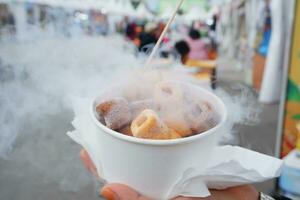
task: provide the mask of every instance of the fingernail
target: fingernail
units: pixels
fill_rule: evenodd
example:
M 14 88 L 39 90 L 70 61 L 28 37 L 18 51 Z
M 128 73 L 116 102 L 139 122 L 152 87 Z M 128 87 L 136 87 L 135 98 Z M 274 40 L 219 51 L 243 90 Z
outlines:
M 117 194 L 113 191 L 111 189 L 107 188 L 104 187 L 101 191 L 101 195 L 107 200 L 119 200 L 119 198 Z

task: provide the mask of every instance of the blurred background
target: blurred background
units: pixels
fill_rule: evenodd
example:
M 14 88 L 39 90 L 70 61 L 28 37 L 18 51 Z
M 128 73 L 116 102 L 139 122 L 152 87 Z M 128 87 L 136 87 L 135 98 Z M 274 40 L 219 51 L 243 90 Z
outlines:
M 85 170 L 78 155 L 81 148 L 64 134 L 73 129 L 70 123 L 74 117 L 68 100 L 74 95 L 86 97 L 112 83 L 116 74 L 126 73 L 133 66 L 142 64 L 156 42 L 177 4 L 178 0 L 0 0 L 0 199 L 14 200 L 51 199 L 99 199 L 98 192 L 101 184 Z M 243 111 L 234 109 L 229 112 L 241 114 L 247 119 L 233 127 L 230 139 L 224 143 L 237 145 L 286 160 L 282 178 L 255 185 L 259 190 L 269 194 L 282 193 L 295 199 L 299 199 L 300 177 L 300 40 L 300 0 L 185 0 L 169 30 L 163 39 L 159 52 L 152 63 L 163 68 L 174 68 L 189 76 L 195 83 L 216 91 L 223 91 L 230 96 L 236 97 L 235 101 Z

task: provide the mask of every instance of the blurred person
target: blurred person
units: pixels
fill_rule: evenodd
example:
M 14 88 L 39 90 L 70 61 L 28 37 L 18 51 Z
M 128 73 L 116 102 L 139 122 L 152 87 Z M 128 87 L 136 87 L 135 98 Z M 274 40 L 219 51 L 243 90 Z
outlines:
M 116 23 L 116 28 L 117 32 L 122 33 L 126 33 L 126 29 L 129 22 L 129 17 L 127 16 L 125 16 L 122 20 Z
M 218 55 L 217 50 L 217 44 L 213 41 L 215 40 L 211 40 L 210 44 L 208 48 L 208 59 L 212 60 L 216 60 Z
M 41 28 L 44 29 L 46 28 L 47 20 L 47 12 L 46 7 L 42 7 L 40 11 L 39 20 L 41 24 Z
M 188 60 L 190 51 L 190 48 L 188 44 L 185 40 L 180 40 L 182 41 L 178 41 L 175 45 L 175 49 L 180 56 L 181 57 L 181 61 L 183 64 Z
M 139 35 L 139 42 L 140 40 L 139 47 L 139 51 L 145 52 L 149 51 L 148 50 L 147 46 L 151 45 L 155 45 L 156 41 L 157 43 L 156 30 L 157 30 L 156 25 L 152 23 L 148 23 L 142 30 L 140 34 Z
M 162 22 L 159 22 L 158 25 L 157 25 L 155 30 L 154 33 L 157 38 L 159 38 L 163 31 L 166 25 Z
M 215 32 L 216 31 L 218 16 L 215 14 L 214 13 L 212 20 L 212 24 L 208 27 L 210 27 L 210 30 Z
M 95 13 L 94 16 L 94 22 L 95 30 L 96 34 L 107 35 L 108 33 L 109 27 L 107 15 L 100 13 Z
M 9 11 L 7 7 L 3 7 L 1 8 L 0 6 L 0 24 L 1 26 L 5 26 L 7 24 L 8 18 L 7 20 L 10 11 Z
M 127 24 L 125 33 L 127 38 L 131 40 L 134 40 L 136 37 L 136 26 L 137 26 L 135 22 L 132 22 Z
M 208 59 L 207 51 L 205 43 L 201 38 L 201 37 L 200 33 L 196 30 L 195 29 L 191 29 L 189 33 L 189 37 L 186 40 L 187 44 L 188 43 L 190 49 L 189 56 L 188 54 L 189 59 L 196 60 L 204 60 Z
M 13 13 L 9 11 L 8 14 L 7 18 L 7 22 L 9 33 L 9 34 L 14 35 L 16 32 L 16 27 L 15 18 L 13 14 L 11 14 Z
M 144 26 L 142 25 L 137 25 L 135 29 L 136 35 L 137 36 L 133 39 L 133 43 L 138 47 L 140 47 L 140 42 L 141 44 L 140 39 L 141 38 L 139 38 L 141 33 L 143 32 L 144 28 Z
M 234 187 L 221 190 L 210 190 L 211 196 L 203 198 L 187 197 L 182 197 L 180 196 L 173 199 L 174 200 L 260 200 L 258 199 L 265 200 L 275 200 L 275 199 L 257 191 L 254 186 L 250 185 L 243 185 L 241 186 Z M 113 183 L 105 185 L 101 190 L 100 193 L 105 199 L 110 200 L 150 200 L 149 198 L 141 196 L 140 194 L 133 189 L 123 184 Z M 86 168 L 94 175 L 99 177 L 97 170 L 90 157 L 86 151 L 82 150 L 80 153 L 80 156 Z M 276 200 L 288 200 L 288 198 L 282 197 L 277 197 Z

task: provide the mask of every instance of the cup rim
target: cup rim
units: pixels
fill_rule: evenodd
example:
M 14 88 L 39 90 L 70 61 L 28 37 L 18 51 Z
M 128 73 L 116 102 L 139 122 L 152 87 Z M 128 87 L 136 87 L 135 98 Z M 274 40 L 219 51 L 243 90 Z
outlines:
M 92 119 L 97 126 L 105 132 L 118 139 L 127 141 L 128 142 L 142 144 L 146 145 L 163 146 L 181 144 L 194 141 L 207 136 L 214 133 L 219 129 L 224 126 L 225 123 L 227 119 L 227 109 L 223 101 L 216 95 L 212 92 L 208 90 L 196 85 L 192 83 L 181 83 L 187 85 L 191 85 L 194 87 L 211 96 L 216 100 L 222 109 L 221 118 L 220 122 L 217 125 L 210 129 L 200 134 L 197 134 L 190 136 L 182 138 L 166 140 L 155 140 L 140 138 L 135 137 L 122 134 L 109 128 L 104 125 L 96 118 L 94 110 L 95 101 L 99 96 L 99 95 L 92 99 L 91 103 L 90 104 L 90 114 L 92 118 Z M 174 82 L 180 83 L 181 82 L 177 81 L 171 81 Z

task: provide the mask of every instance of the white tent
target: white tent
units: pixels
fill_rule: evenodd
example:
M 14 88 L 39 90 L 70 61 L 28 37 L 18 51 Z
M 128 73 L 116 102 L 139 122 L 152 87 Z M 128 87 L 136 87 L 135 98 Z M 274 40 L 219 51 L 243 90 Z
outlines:
M 127 16 L 138 17 L 150 19 L 154 17 L 152 13 L 147 9 L 145 4 L 142 0 L 136 11 L 133 7 L 130 0 L 0 0 L 0 2 L 11 4 L 12 3 L 34 3 L 52 6 L 55 7 L 62 7 L 68 9 L 78 9 L 85 10 L 94 9 L 101 10 L 109 14 L 115 14 Z
M 161 13 L 160 16 L 162 19 L 169 19 L 172 15 L 174 11 L 175 8 L 171 7 L 169 7 L 165 9 L 164 12 Z
M 108 0 L 110 1 L 105 1 L 105 3 L 103 3 L 103 7 L 106 13 L 111 14 L 115 14 L 127 16 L 136 16 L 136 11 L 133 7 L 130 1 L 128 0 Z
M 105 1 L 107 2 L 103 3 L 103 7 L 106 13 L 113 14 L 119 13 L 122 12 L 122 7 L 121 3 L 116 1 L 117 0 L 111 0 L 109 1 Z
M 135 13 L 136 17 L 144 18 L 149 19 L 153 19 L 154 17 L 154 16 L 147 8 L 144 2 L 141 2 L 137 9 Z
M 79 9 L 84 10 L 95 9 L 100 10 L 106 13 L 111 14 L 127 16 L 143 18 L 152 19 L 154 18 L 154 15 L 149 11 L 151 10 L 147 9 L 145 1 L 141 1 L 141 2 L 137 9 L 134 9 L 131 0 L 0 0 L 0 2 L 5 3 L 11 4 L 22 3 L 33 3 L 52 6 L 53 7 L 62 7 L 68 9 Z
M 121 5 L 122 5 L 122 9 L 120 13 L 120 14 L 128 16 L 134 16 L 136 15 L 136 11 L 133 7 L 130 1 L 126 0 L 124 1 L 123 1 Z
M 207 12 L 202 9 L 199 7 L 191 7 L 191 8 L 184 16 L 185 20 L 189 21 L 198 20 L 205 20 L 209 17 L 208 16 Z
M 26 2 L 33 3 L 42 4 L 56 7 L 57 6 L 66 8 L 85 9 L 105 9 L 107 12 L 112 13 L 117 13 L 125 15 L 132 15 L 136 12 L 135 11 L 132 6 L 130 0 L 0 0 L 0 2 L 7 3 L 28 3 Z
M 33 3 L 47 5 L 57 7 L 71 8 L 80 9 L 96 9 L 100 8 L 100 2 L 102 6 L 103 1 L 101 0 L 0 0 L 0 2 L 11 4 L 12 3 Z
M 102 1 L 88 0 L 47 0 L 47 2 L 46 4 L 53 6 L 58 6 L 67 8 L 80 9 L 84 10 L 93 9 L 100 9 L 104 6 L 102 6 Z

